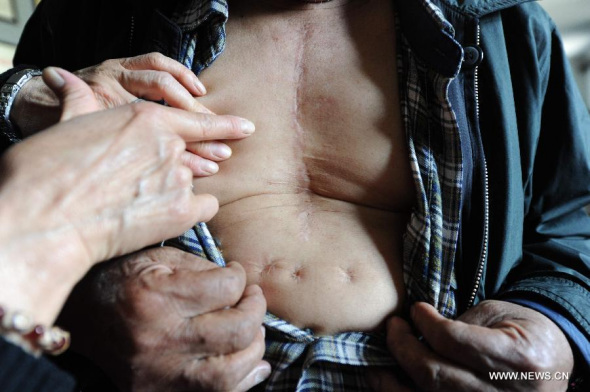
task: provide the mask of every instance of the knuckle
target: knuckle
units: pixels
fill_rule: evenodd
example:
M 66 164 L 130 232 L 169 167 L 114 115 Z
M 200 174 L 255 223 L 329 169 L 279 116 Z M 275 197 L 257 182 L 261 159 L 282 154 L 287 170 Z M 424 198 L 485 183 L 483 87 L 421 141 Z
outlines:
M 166 157 L 170 157 L 174 162 L 186 149 L 186 143 L 181 138 L 177 137 L 165 137 L 163 143 L 164 143 L 163 152 Z M 192 178 L 192 174 L 189 169 L 183 166 L 179 166 L 174 173 L 175 180 L 179 180 L 179 182 L 175 181 L 173 185 L 186 185 Z M 187 176 L 186 170 L 190 174 Z
M 240 351 L 250 346 L 253 341 L 255 336 L 258 331 L 258 328 L 255 324 L 250 318 L 245 318 L 243 317 L 233 324 L 230 334 L 230 338 L 231 346 L 235 351 Z
M 105 81 L 97 75 L 92 75 L 85 80 L 88 85 L 92 91 L 96 99 L 100 102 L 107 108 L 112 108 L 119 105 L 126 103 L 122 101 L 120 97 Z
M 171 206 L 169 208 L 169 215 L 173 221 L 178 223 L 185 222 L 192 224 L 195 218 L 191 208 L 191 195 L 192 193 L 188 187 L 187 189 L 180 192 L 178 194 Z
M 147 54 L 146 53 L 144 58 L 148 65 L 154 68 L 159 68 L 163 66 L 166 62 L 167 57 L 158 52 L 152 52 Z
M 198 170 L 198 168 L 200 168 L 201 159 L 202 160 L 198 154 L 199 153 L 189 153 L 182 156 L 182 162 L 185 166 L 194 170 Z
M 164 168 L 157 174 L 159 179 L 165 180 L 166 192 L 176 192 L 185 189 L 189 189 L 192 181 L 192 171 L 185 166 L 179 163 L 169 161 L 164 163 Z M 183 202 L 184 200 L 176 198 L 175 202 Z
M 236 376 L 236 372 L 231 371 L 231 368 L 225 364 L 219 363 L 221 361 L 217 361 L 215 364 L 211 363 L 209 374 L 209 385 L 212 390 L 221 391 L 229 391 L 235 388 L 239 381 Z
M 159 105 L 152 102 L 145 101 L 141 101 L 130 105 L 128 105 L 132 111 L 135 117 L 143 121 L 147 124 L 151 124 L 159 118 L 159 113 L 160 109 Z
M 205 156 L 206 156 L 210 157 L 215 155 L 214 152 L 214 143 L 212 142 L 200 142 L 200 152 Z
M 192 172 L 188 167 L 180 165 L 176 168 L 175 173 L 175 180 L 176 184 L 175 185 L 182 188 L 187 188 L 191 185 L 193 177 Z
M 176 86 L 177 83 L 175 78 L 170 74 L 166 72 L 162 71 L 161 71 L 159 72 L 158 72 L 154 81 L 156 85 L 162 88 L 166 89 L 170 89 Z
M 193 361 L 190 366 L 187 366 L 183 374 L 187 384 L 192 384 L 191 380 L 196 377 L 195 383 L 203 390 L 213 390 L 215 385 L 216 372 L 214 366 L 212 366 L 211 361 L 208 357 L 204 359 L 198 359 Z
M 120 301 L 120 309 L 122 313 L 126 315 L 127 319 L 144 320 L 150 319 L 151 311 L 154 307 L 153 299 L 151 295 L 146 295 L 146 291 L 139 287 L 136 286 L 132 287 L 127 287 L 122 290 L 122 298 Z M 142 341 L 142 333 L 138 333 L 134 335 L 134 339 L 140 342 Z M 144 345 L 149 347 L 149 344 Z
M 200 141 L 201 142 L 197 142 L 191 143 L 190 150 L 196 154 L 199 155 L 203 155 L 209 152 L 210 152 L 211 148 L 208 142 Z
M 118 60 L 113 59 L 109 59 L 100 63 L 98 66 L 99 69 L 105 68 L 107 69 L 116 67 L 119 63 Z
M 441 369 L 440 365 L 430 363 L 420 368 L 418 372 L 418 376 L 415 381 L 422 390 L 429 391 L 436 391 L 440 390 L 441 382 Z
M 237 117 L 233 116 L 228 116 L 227 118 L 226 116 L 227 124 L 227 128 L 231 130 L 235 133 L 241 134 L 241 119 Z
M 428 330 L 429 335 L 430 333 L 429 339 L 436 343 L 440 345 L 445 345 L 451 343 L 451 338 L 450 340 L 448 336 L 446 330 L 447 326 L 439 321 L 434 323 L 433 327 Z
M 138 328 L 132 332 L 132 337 L 133 343 L 137 351 L 140 352 L 145 353 L 157 351 L 162 347 L 161 340 L 163 340 L 156 335 L 157 334 L 147 333 Z
M 212 134 L 216 124 L 216 119 L 211 115 L 203 114 L 198 116 L 197 121 L 197 126 L 200 131 L 203 138 L 207 138 Z
M 217 286 L 216 290 L 220 296 L 224 296 L 232 299 L 236 301 L 240 298 L 243 292 L 243 286 L 240 277 L 231 270 L 221 270 L 222 275 L 217 281 Z
M 182 386 L 187 389 L 195 389 L 198 387 L 199 390 L 211 390 L 213 383 L 213 376 L 210 365 L 208 366 L 208 358 L 201 358 L 192 360 L 182 367 L 180 373 L 177 378 L 176 383 L 177 385 Z
M 503 314 L 504 310 L 501 303 L 497 301 L 491 300 L 486 300 L 477 305 L 482 309 L 480 311 L 485 314 Z
M 201 113 L 208 114 L 212 113 L 207 107 L 195 99 L 196 100 L 192 100 L 193 110 L 196 113 Z
M 521 350 L 519 356 L 518 365 L 521 371 L 526 372 L 539 372 L 545 370 L 550 367 L 547 359 L 545 355 L 541 352 L 535 347 L 529 346 Z

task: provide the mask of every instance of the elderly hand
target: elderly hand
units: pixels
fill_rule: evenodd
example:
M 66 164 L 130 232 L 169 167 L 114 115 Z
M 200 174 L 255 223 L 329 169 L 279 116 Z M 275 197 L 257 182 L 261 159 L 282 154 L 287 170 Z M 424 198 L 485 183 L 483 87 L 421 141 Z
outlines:
M 131 102 L 138 98 L 155 101 L 165 100 L 170 106 L 190 111 L 209 113 L 207 109 L 196 101 L 194 97 L 206 94 L 205 87 L 191 71 L 178 62 L 158 53 L 151 53 L 135 57 L 109 60 L 100 64 L 77 71 L 74 73 L 89 85 L 102 109 L 117 107 Z M 35 77 L 23 86 L 18 94 L 11 111 L 11 119 L 26 136 L 57 123 L 60 112 L 59 101 L 40 77 Z
M 407 323 L 396 316 L 389 321 L 387 332 L 388 347 L 399 364 L 420 390 L 433 391 L 542 391 L 553 392 L 567 390 L 567 379 L 561 376 L 566 373 L 571 375 L 573 367 L 573 355 L 565 335 L 554 323 L 543 315 L 531 309 L 507 302 L 490 300 L 482 302 L 468 311 L 455 321 L 444 318 L 430 304 L 418 303 L 413 306 L 411 317 L 419 333 L 423 335 L 426 343 L 420 342 Z M 392 390 L 407 391 L 412 389 L 402 385 L 394 375 L 385 371 L 372 373 L 370 378 L 371 384 L 376 391 L 388 391 Z M 521 378 L 509 381 L 494 379 L 492 372 L 522 372 L 533 376 L 528 380 Z
M 262 360 L 265 347 L 262 323 L 267 304 L 259 286 L 246 286 L 246 274 L 239 263 L 229 263 L 227 268 L 219 268 L 215 264 L 174 248 L 164 247 L 147 250 L 98 266 L 74 291 L 60 320 L 72 333 L 73 348 L 92 359 L 103 368 L 122 391 L 246 391 L 270 375 L 270 365 Z
M 2 176 L 0 200 L 0 217 L 11 224 L 0 227 L 0 243 L 2 247 L 1 279 L 0 283 L 12 306 L 35 316 L 38 322 L 51 323 L 71 288 L 95 262 L 122 255 L 182 233 L 198 221 L 208 221 L 218 210 L 217 200 L 211 195 L 195 195 L 192 190 L 192 178 L 200 169 L 191 164 L 191 159 L 184 159 L 186 144 L 214 139 L 237 139 L 246 137 L 253 129 L 250 122 L 236 117 L 194 113 L 146 102 L 142 102 L 70 119 L 17 145 L 5 152 L 0 161 Z M 84 90 L 87 86 L 73 75 L 60 69 L 55 86 L 57 93 L 64 95 L 64 117 L 69 118 L 97 103 Z M 27 296 L 16 295 L 23 286 L 28 288 Z M 59 74 L 63 79 L 60 85 Z

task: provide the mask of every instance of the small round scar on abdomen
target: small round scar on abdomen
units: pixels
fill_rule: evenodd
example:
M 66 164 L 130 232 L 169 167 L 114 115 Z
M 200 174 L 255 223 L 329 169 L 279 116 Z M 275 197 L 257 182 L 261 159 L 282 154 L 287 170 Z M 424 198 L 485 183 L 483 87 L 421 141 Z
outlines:
M 348 283 L 352 283 L 355 278 L 356 273 L 355 272 L 353 268 L 349 267 L 339 267 L 339 275 L 343 282 Z
M 304 267 L 300 266 L 297 266 L 293 271 L 291 274 L 291 278 L 296 281 L 298 282 L 299 281 L 303 278 L 304 274 Z
M 285 260 L 281 258 L 271 258 L 266 260 L 265 260 L 264 264 L 261 267 L 261 272 L 260 270 L 261 275 L 268 275 L 272 274 L 276 269 L 285 268 L 278 263 L 280 263 Z

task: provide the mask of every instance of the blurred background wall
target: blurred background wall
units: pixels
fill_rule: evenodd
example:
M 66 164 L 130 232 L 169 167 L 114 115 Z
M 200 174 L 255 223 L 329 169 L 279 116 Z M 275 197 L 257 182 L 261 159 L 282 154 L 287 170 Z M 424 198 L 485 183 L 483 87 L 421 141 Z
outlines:
M 590 0 L 542 0 L 540 3 L 549 13 L 556 22 L 564 40 L 565 48 L 569 58 L 581 91 L 586 101 L 588 107 L 590 108 Z
M 40 0 L 0 0 L 0 73 L 11 67 L 14 48 L 17 42 L 21 32 L 28 18 Z

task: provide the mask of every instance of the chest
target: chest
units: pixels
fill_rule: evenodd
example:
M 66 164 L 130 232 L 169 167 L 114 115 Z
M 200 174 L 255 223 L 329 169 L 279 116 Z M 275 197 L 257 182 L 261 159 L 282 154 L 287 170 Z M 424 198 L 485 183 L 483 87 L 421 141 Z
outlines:
M 394 210 L 413 204 L 413 185 L 408 162 L 408 154 L 401 120 L 398 94 L 393 11 L 387 1 L 378 1 L 376 6 L 347 8 L 319 13 L 290 15 L 282 11 L 264 12 L 249 9 L 231 14 L 227 27 L 226 49 L 213 65 L 199 76 L 208 89 L 208 95 L 200 100 L 215 113 L 240 115 L 254 121 L 258 130 L 252 137 L 231 145 L 235 156 L 222 166 L 221 178 L 235 176 L 247 180 L 237 187 L 215 189 L 222 202 L 237 197 L 236 193 L 252 192 L 251 187 L 263 188 L 270 192 L 309 191 L 325 197 Z

